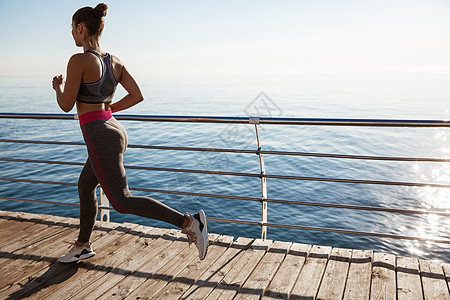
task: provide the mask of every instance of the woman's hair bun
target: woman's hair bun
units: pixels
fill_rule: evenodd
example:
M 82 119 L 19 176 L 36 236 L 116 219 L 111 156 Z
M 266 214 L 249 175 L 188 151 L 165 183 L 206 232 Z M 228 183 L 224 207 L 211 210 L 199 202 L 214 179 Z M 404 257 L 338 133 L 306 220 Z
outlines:
M 94 15 L 100 18 L 105 17 L 107 12 L 107 8 L 108 8 L 106 4 L 102 3 L 100 3 L 92 11 Z

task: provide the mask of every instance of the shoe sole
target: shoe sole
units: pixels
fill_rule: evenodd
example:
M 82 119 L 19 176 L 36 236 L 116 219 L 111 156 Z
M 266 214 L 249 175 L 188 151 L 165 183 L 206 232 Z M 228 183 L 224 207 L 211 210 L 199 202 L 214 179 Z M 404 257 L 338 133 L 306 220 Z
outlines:
M 204 253 L 199 253 L 199 257 L 202 261 L 206 256 L 209 244 L 208 237 L 207 225 L 206 216 L 203 210 L 200 210 L 198 214 L 199 214 L 200 220 L 203 224 L 204 225 L 204 229 L 202 232 L 202 237 L 203 241 L 206 246 L 204 248 Z
M 64 263 L 69 263 L 76 262 L 80 260 L 87 259 L 94 256 L 96 254 L 95 252 L 91 252 L 91 253 L 86 254 L 79 257 L 73 257 L 69 259 L 65 260 L 59 260 L 59 262 Z

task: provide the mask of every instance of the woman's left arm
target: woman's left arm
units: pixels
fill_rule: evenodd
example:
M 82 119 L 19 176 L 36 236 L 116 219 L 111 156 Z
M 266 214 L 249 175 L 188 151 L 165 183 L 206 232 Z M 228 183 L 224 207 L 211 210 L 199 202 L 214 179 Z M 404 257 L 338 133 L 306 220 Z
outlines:
M 81 55 L 77 54 L 71 57 L 68 63 L 67 70 L 67 79 L 64 85 L 64 79 L 62 75 L 55 76 L 52 82 L 53 88 L 55 91 L 58 104 L 64 112 L 68 112 L 74 107 L 78 93 L 82 78 L 83 72 L 82 63 L 81 59 L 82 59 Z

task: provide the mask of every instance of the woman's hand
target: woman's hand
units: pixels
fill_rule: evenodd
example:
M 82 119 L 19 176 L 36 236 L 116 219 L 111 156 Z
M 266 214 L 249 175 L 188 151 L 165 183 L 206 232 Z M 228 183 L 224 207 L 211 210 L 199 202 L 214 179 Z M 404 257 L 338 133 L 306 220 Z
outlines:
M 63 92 L 64 78 L 62 74 L 60 75 L 54 76 L 52 82 L 53 89 L 58 93 L 62 93 Z

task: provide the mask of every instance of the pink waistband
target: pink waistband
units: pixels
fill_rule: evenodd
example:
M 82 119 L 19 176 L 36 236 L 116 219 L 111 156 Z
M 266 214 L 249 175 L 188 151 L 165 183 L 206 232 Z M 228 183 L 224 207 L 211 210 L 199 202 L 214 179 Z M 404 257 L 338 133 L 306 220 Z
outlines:
M 94 111 L 83 114 L 78 117 L 79 118 L 80 126 L 82 126 L 86 124 L 94 121 L 101 120 L 107 121 L 113 118 L 111 110 L 107 110 L 109 111 Z

